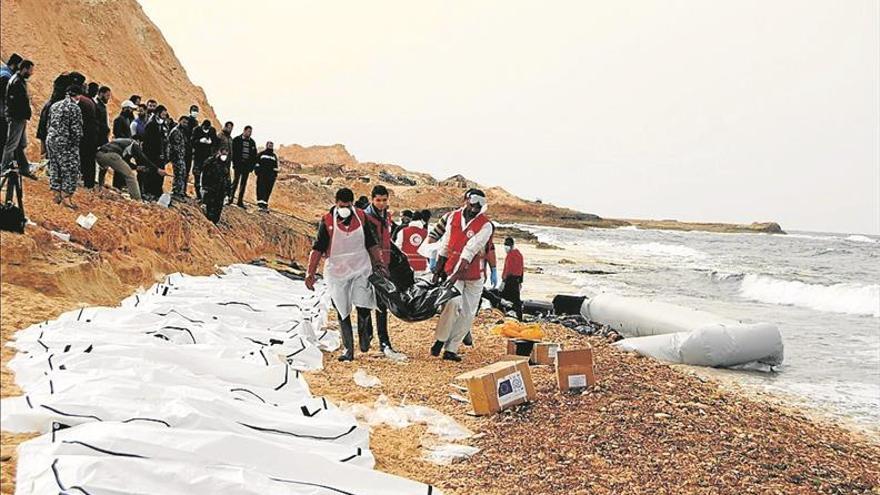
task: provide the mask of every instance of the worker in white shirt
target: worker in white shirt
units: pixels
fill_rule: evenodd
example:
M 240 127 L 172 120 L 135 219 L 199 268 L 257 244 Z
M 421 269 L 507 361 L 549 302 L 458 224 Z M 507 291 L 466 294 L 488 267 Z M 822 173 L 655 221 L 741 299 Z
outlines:
M 435 332 L 435 342 L 431 348 L 431 354 L 438 357 L 443 349 L 443 360 L 461 361 L 458 349 L 466 335 L 470 332 L 482 294 L 484 282 L 483 267 L 483 260 L 486 255 L 486 247 L 491 241 L 494 229 L 486 213 L 487 199 L 484 192 L 475 189 L 470 191 L 466 199 L 466 205 L 448 215 L 445 232 L 439 242 L 438 259 L 434 272 L 434 283 L 438 282 L 445 276 L 461 292 L 461 297 L 455 298 L 445 305 Z

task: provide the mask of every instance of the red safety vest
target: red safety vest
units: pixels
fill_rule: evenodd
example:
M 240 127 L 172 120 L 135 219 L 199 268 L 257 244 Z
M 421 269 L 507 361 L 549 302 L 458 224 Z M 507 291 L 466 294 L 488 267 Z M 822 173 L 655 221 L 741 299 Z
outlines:
M 388 267 L 390 263 L 391 251 L 391 233 L 392 227 L 391 212 L 386 210 L 384 221 L 370 214 L 365 215 L 367 220 L 373 225 L 378 236 L 377 240 L 379 245 L 381 256 L 381 261 L 384 266 Z
M 325 257 L 329 257 L 332 247 L 333 236 L 337 223 L 334 218 L 335 214 L 335 208 L 333 211 L 326 213 L 323 217 L 323 221 L 328 232 L 330 241 L 327 250 L 324 254 Z M 365 213 L 358 208 L 352 207 L 352 209 L 357 217 L 359 224 L 352 221 L 347 225 L 340 222 L 339 227 L 346 232 L 351 232 L 355 230 L 360 226 L 365 225 Z
M 451 275 L 454 271 L 458 263 L 464 248 L 470 239 L 480 231 L 489 221 L 488 217 L 484 214 L 479 214 L 462 228 L 462 218 L 463 212 L 459 209 L 452 213 L 450 222 L 449 239 L 447 249 L 447 262 L 445 266 L 446 273 Z M 461 278 L 463 280 L 482 280 L 482 262 L 485 255 L 485 247 L 472 259 L 470 264 Z
M 401 250 L 407 257 L 411 268 L 415 271 L 426 271 L 428 266 L 427 259 L 417 253 L 419 247 L 426 238 L 428 233 L 428 229 L 412 226 L 407 226 L 400 231 L 402 245 Z

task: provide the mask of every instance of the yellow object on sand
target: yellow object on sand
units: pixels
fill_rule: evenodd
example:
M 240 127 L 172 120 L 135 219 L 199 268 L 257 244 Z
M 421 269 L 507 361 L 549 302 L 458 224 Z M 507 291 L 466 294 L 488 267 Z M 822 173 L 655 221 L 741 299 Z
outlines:
M 492 330 L 493 334 L 509 338 L 514 338 L 537 341 L 543 340 L 545 334 L 538 323 L 524 324 L 512 320 L 496 326 Z

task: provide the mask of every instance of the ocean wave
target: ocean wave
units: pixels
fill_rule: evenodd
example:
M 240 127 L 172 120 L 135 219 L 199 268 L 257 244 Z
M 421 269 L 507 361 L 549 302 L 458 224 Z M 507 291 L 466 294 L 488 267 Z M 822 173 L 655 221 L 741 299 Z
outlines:
M 713 280 L 719 282 L 738 281 L 742 281 L 746 274 L 740 273 L 723 272 L 717 271 L 712 271 L 710 275 Z
M 633 245 L 632 249 L 640 254 L 654 256 L 666 256 L 696 258 L 704 258 L 709 255 L 699 250 L 682 245 L 672 244 L 667 244 L 654 242 Z
M 853 242 L 869 243 L 874 244 L 880 242 L 880 240 L 872 238 L 867 236 L 861 235 L 851 235 L 847 237 L 846 236 L 845 240 Z
M 740 288 L 740 295 L 748 299 L 773 304 L 798 306 L 823 311 L 880 317 L 880 285 L 843 284 L 825 285 L 775 279 L 769 276 L 749 274 L 743 277 Z

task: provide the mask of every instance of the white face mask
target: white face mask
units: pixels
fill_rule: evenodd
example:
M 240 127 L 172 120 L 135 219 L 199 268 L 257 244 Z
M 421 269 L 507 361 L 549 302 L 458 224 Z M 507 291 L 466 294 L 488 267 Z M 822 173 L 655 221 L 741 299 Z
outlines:
M 227 160 L 228 156 L 229 155 L 221 154 L 220 156 L 220 160 L 225 162 Z
M 156 121 L 160 125 L 164 123 L 164 120 L 160 118 L 157 118 Z
M 512 250 L 512 246 L 506 245 L 504 247 L 505 252 L 509 252 L 508 253 Z
M 196 118 L 198 116 L 198 112 L 196 111 L 192 111 L 190 115 L 192 116 L 190 117 Z
M 337 207 L 336 210 L 337 214 L 340 218 L 344 219 L 348 218 L 351 214 L 352 213 L 351 208 L 347 207 Z

